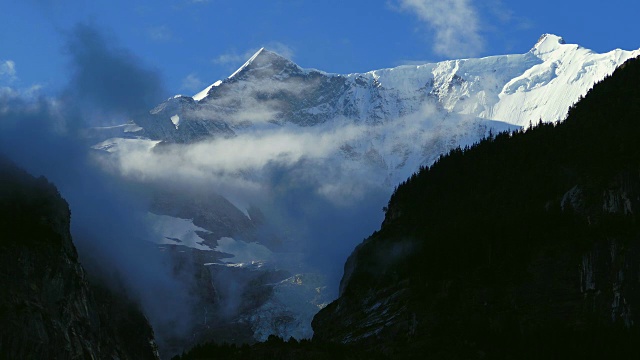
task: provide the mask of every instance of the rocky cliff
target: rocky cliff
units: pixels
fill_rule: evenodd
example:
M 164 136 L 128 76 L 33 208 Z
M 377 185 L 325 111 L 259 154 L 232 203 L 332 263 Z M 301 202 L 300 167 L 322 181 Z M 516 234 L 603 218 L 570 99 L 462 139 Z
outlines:
M 340 297 L 317 314 L 313 321 L 314 341 L 354 344 L 395 357 L 476 358 L 537 358 L 561 355 L 599 357 L 627 354 L 640 337 L 638 332 L 640 296 L 640 151 L 637 139 L 640 134 L 640 60 L 632 59 L 594 88 L 570 110 L 566 121 L 559 124 L 541 124 L 529 130 L 492 136 L 471 148 L 453 150 L 429 168 L 423 168 L 398 187 L 389 202 L 382 228 L 358 246 L 346 262 Z
M 35 178 L 16 167 L 8 161 L 0 158 L 0 315 L 0 357 L 8 359 L 159 359 L 151 326 L 134 303 L 96 283 L 90 284 L 80 263 L 70 235 L 70 212 L 67 203 L 62 199 L 54 185 L 43 178 Z

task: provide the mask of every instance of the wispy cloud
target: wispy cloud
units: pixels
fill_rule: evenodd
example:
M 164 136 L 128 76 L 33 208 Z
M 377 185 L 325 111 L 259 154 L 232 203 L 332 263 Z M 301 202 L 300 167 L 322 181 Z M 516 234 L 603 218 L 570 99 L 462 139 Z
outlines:
M 290 165 L 299 161 L 303 158 L 312 159 L 323 159 L 339 149 L 340 145 L 361 135 L 362 130 L 351 125 L 337 130 L 323 131 L 319 129 L 300 130 L 293 127 L 275 128 L 271 131 L 266 130 L 255 134 L 249 134 L 226 139 L 221 139 L 201 142 L 186 146 L 180 145 L 175 146 L 173 151 L 169 151 L 167 147 L 160 153 L 149 152 L 147 147 L 138 148 L 135 142 L 131 142 L 132 148 L 117 153 L 120 157 L 122 169 L 124 175 L 135 174 L 142 168 L 150 172 L 146 173 L 155 177 L 163 177 L 167 174 L 177 175 L 169 169 L 194 167 L 182 173 L 188 173 L 190 177 L 197 173 L 202 179 L 207 179 L 216 174 L 235 174 L 247 171 L 255 171 L 260 170 L 272 163 L 283 165 Z
M 275 52 L 284 57 L 291 60 L 295 57 L 295 53 L 294 49 L 286 44 L 279 42 L 270 42 L 266 44 L 265 43 L 264 47 L 271 51 Z
M 434 32 L 433 50 L 440 55 L 457 58 L 474 56 L 479 54 L 484 49 L 484 41 L 479 27 L 480 20 L 478 12 L 469 0 L 398 0 L 399 10 L 412 13 L 431 28 Z
M 204 82 L 194 73 L 192 73 L 188 75 L 182 80 L 181 89 L 186 90 L 192 92 L 198 91 L 203 89 L 204 85 Z
M 67 93 L 75 99 L 77 104 L 85 104 L 84 108 L 93 115 L 101 113 L 110 116 L 130 116 L 146 112 L 161 99 L 166 96 L 160 75 L 155 71 L 147 69 L 135 55 L 126 49 L 114 45 L 113 41 L 90 25 L 79 24 L 69 34 L 66 49 L 71 59 L 72 73 Z
M 0 80 L 3 80 L 7 82 L 12 82 L 16 80 L 17 78 L 17 74 L 15 62 L 11 60 L 7 60 L 1 61 L 0 59 Z
M 154 41 L 161 42 L 165 42 L 173 40 L 174 38 L 173 34 L 169 27 L 165 25 L 161 25 L 159 26 L 154 26 L 147 28 L 147 33 L 148 37 Z
M 514 20 L 515 15 L 514 12 L 503 3 L 503 0 L 486 0 L 483 4 L 486 9 L 498 20 L 503 23 L 507 23 Z
M 242 95 L 234 94 L 228 94 L 211 99 L 197 108 L 185 110 L 185 115 L 190 118 L 209 119 L 214 119 L 226 122 L 233 126 L 252 124 L 257 125 L 278 122 L 283 112 L 290 106 L 283 98 L 283 94 L 287 99 L 295 98 L 299 99 L 306 96 L 311 96 L 317 90 L 321 83 L 317 80 L 291 78 L 280 81 L 272 81 L 268 79 L 256 79 L 242 89 Z
M 485 31 L 497 32 L 506 27 L 517 30 L 525 30 L 530 28 L 533 26 L 531 20 L 522 14 L 519 14 L 515 12 L 501 0 L 486 0 L 477 6 L 486 14 L 492 17 L 491 22 L 485 22 L 483 27 Z
M 92 25 L 78 25 L 65 34 L 66 52 L 70 59 L 71 71 L 67 88 L 56 96 L 37 95 L 37 85 L 26 91 L 0 87 L 0 152 L 33 174 L 45 176 L 56 185 L 69 204 L 73 212 L 71 227 L 74 242 L 80 254 L 83 266 L 96 276 L 102 274 L 107 278 L 120 277 L 129 294 L 140 302 L 159 337 L 172 335 L 176 331 L 186 331 L 190 321 L 188 283 L 167 266 L 168 258 L 144 241 L 156 235 L 139 216 L 146 211 L 146 198 L 136 188 L 104 173 L 89 161 L 86 139 L 76 136 L 82 128 L 98 125 L 101 119 L 108 119 L 117 114 L 133 117 L 164 97 L 159 74 L 145 68 L 133 54 L 117 45 Z M 3 60 L 0 65 L 4 75 L 15 76 L 15 63 Z M 178 313 L 173 314 L 165 309 L 175 309 Z
M 229 52 L 222 54 L 213 59 L 214 64 L 226 65 L 235 64 L 240 64 L 248 59 L 256 51 L 247 51 L 240 54 L 234 50 Z

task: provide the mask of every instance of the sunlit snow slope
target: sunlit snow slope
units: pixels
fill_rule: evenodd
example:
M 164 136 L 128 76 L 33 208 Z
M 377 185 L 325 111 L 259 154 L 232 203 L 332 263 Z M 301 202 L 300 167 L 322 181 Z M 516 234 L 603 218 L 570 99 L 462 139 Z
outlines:
M 530 51 L 524 54 L 494 56 L 476 59 L 453 60 L 436 63 L 377 70 L 361 74 L 337 75 L 311 69 L 303 69 L 289 60 L 262 48 L 228 78 L 214 83 L 192 97 L 178 95 L 159 105 L 145 118 L 135 120 L 144 129 L 136 134 L 149 139 L 175 143 L 192 143 L 204 140 L 287 133 L 317 136 L 334 132 L 348 134 L 330 144 L 334 149 L 316 156 L 351 162 L 355 168 L 365 165 L 381 173 L 380 182 L 391 187 L 408 176 L 421 165 L 428 165 L 442 153 L 454 147 L 469 145 L 486 135 L 490 129 L 501 131 L 532 123 L 562 120 L 571 106 L 594 85 L 629 58 L 640 55 L 640 51 L 614 50 L 602 55 L 573 44 L 566 44 L 559 36 L 544 34 Z M 304 157 L 309 149 L 296 149 Z M 292 149 L 284 148 L 281 152 L 292 153 Z
M 517 125 L 527 125 L 530 120 L 553 121 L 563 119 L 568 108 L 596 82 L 602 79 L 628 58 L 640 55 L 639 51 L 614 50 L 604 54 L 598 54 L 574 44 L 566 44 L 559 36 L 544 34 L 530 51 L 524 54 L 495 56 L 476 59 L 453 60 L 416 66 L 403 66 L 360 74 L 339 75 L 304 69 L 270 51 L 262 49 L 227 79 L 214 83 L 192 98 L 184 97 L 172 98 L 156 109 L 156 114 L 164 115 L 166 107 L 198 123 L 217 120 L 224 121 L 234 132 L 263 121 L 279 123 L 290 122 L 302 125 L 312 125 L 335 119 L 346 121 L 373 123 L 390 121 L 421 110 L 423 104 L 432 98 L 446 112 L 470 115 Z M 157 122 L 168 122 L 173 114 L 164 119 L 155 118 Z

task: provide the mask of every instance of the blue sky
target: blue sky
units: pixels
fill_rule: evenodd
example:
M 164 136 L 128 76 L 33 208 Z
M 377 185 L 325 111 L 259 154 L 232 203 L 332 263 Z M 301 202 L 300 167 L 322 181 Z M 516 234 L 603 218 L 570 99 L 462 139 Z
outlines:
M 542 33 L 553 33 L 563 36 L 567 42 L 576 43 L 599 52 L 620 48 L 629 50 L 640 47 L 640 32 L 636 26 L 640 5 L 634 1 L 610 0 L 606 2 L 563 0 L 510 1 L 502 0 L 324 0 L 253 0 L 243 1 L 221 0 L 86 0 L 27 0 L 5 2 L 0 13 L 0 86 L 25 89 L 38 84 L 44 92 L 56 92 L 68 83 L 70 61 L 65 48 L 68 35 L 76 24 L 81 23 L 97 28 L 116 49 L 122 49 L 143 66 L 158 73 L 163 83 L 163 94 L 167 96 L 179 93 L 191 95 L 214 81 L 228 76 L 256 50 L 264 46 L 292 59 L 300 65 L 338 73 L 361 72 L 408 63 L 425 62 L 454 58 L 527 52 Z

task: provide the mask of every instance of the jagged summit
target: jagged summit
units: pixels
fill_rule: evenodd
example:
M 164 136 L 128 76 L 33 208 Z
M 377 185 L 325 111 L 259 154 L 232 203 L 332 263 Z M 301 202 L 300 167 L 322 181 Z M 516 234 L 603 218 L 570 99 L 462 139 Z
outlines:
M 267 52 L 264 47 L 262 47 L 253 55 L 239 68 L 232 74 L 227 78 L 232 78 L 235 76 L 247 67 L 251 65 L 262 53 L 266 51 Z
M 298 75 L 302 74 L 306 71 L 290 60 L 277 53 L 262 47 L 256 52 L 240 67 L 225 80 L 218 80 L 193 96 L 194 100 L 199 101 L 207 97 L 213 89 L 223 84 L 251 78 L 260 80 L 276 76 L 280 78 L 295 74 Z
M 302 71 L 301 68 L 290 60 L 272 51 L 266 49 L 262 47 L 237 70 L 233 74 L 228 77 L 228 80 L 245 78 L 247 74 L 252 74 L 264 77 L 284 71 Z
M 565 40 L 561 37 L 553 34 L 545 33 L 538 40 L 534 46 L 531 51 L 534 53 L 543 54 L 553 51 L 557 49 L 562 45 L 566 44 Z
M 536 44 L 536 46 L 541 43 L 547 41 L 554 41 L 559 43 L 560 44 L 566 44 L 565 39 L 560 36 L 554 34 L 546 33 L 540 36 Z

